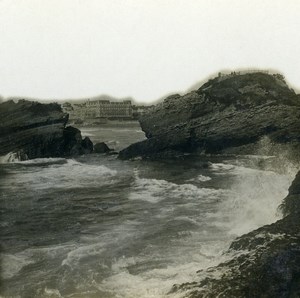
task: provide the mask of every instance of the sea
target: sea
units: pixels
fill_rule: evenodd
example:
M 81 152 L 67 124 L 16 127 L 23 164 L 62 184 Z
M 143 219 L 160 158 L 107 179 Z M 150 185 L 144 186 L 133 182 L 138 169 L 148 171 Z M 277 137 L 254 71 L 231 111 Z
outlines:
M 292 164 L 283 162 L 272 156 L 256 155 L 247 156 L 221 155 L 188 155 L 172 160 L 119 160 L 116 155 L 91 154 L 74 158 L 51 158 L 9 162 L 2 161 L 0 165 L 1 251 L 1 297 L 11 297 L 122 298 L 139 298 L 184 297 L 184 293 L 171 291 L 173 285 L 202 280 L 209 274 L 209 268 L 233 257 L 227 250 L 235 238 L 259 227 L 273 222 L 282 217 L 278 207 L 287 193 L 296 171 Z M 130 144 L 145 138 L 138 123 L 106 124 L 96 127 L 81 127 L 82 135 L 89 136 L 94 143 L 103 141 L 118 151 Z

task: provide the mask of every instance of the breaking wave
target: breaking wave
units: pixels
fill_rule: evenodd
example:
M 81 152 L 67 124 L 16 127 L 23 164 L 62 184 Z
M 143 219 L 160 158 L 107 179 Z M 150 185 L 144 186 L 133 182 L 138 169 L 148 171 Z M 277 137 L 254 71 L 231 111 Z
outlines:
M 158 175 L 152 171 L 152 166 L 138 161 L 132 162 L 110 161 L 109 166 L 100 162 L 89 164 L 70 159 L 38 159 L 5 166 L 10 175 L 5 176 L 5 187 L 14 186 L 16 190 L 36 191 L 44 200 L 38 200 L 36 206 L 44 212 L 43 216 L 53 217 L 52 211 L 47 202 L 49 190 L 55 189 L 55 193 L 51 198 L 61 195 L 67 191 L 74 190 L 62 204 L 68 202 L 73 208 L 70 213 L 64 213 L 67 224 L 69 218 L 73 220 L 69 231 L 74 237 L 56 245 L 27 249 L 17 253 L 5 253 L 3 260 L 5 266 L 4 277 L 8 280 L 30 273 L 30 266 L 44 260 L 44 277 L 50 279 L 39 286 L 37 280 L 32 280 L 32 297 L 85 297 L 124 298 L 177 297 L 181 294 L 168 294 L 173 285 L 202 279 L 213 274 L 216 279 L 224 273 L 217 271 L 211 272 L 209 268 L 233 257 L 225 253 L 235 237 L 266 224 L 273 222 L 282 216 L 277 211 L 278 206 L 286 195 L 293 176 L 293 170 L 281 173 L 270 170 L 263 170 L 240 163 L 232 162 L 209 163 L 209 167 L 204 170 L 197 168 L 180 170 L 174 165 L 161 165 L 162 170 Z M 60 239 L 64 239 L 63 229 L 50 220 L 55 229 L 55 233 L 62 234 Z M 14 226 L 11 222 L 3 228 L 8 229 Z M 30 213 L 39 218 L 40 214 Z M 7 197 L 7 206 L 11 199 Z M 16 200 L 21 200 L 16 193 Z M 31 273 L 35 279 L 36 274 Z
M 113 183 L 112 179 L 117 175 L 117 171 L 109 168 L 103 165 L 94 165 L 84 164 L 72 159 L 54 158 L 49 158 L 47 159 L 37 159 L 21 162 L 20 163 L 26 167 L 22 170 L 22 175 L 18 175 L 17 180 L 13 175 L 6 178 L 8 187 L 9 182 L 13 183 L 16 187 L 23 186 L 30 188 L 32 190 L 55 189 L 59 188 L 63 189 L 86 188 L 95 186 L 95 180 L 100 184 L 109 184 Z M 16 173 L 13 169 L 9 171 L 12 175 Z

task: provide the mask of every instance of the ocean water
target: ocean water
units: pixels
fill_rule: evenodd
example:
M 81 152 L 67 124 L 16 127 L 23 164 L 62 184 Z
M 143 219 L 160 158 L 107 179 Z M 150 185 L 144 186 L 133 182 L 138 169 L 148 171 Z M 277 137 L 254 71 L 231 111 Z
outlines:
M 114 156 L 92 154 L 74 159 L 38 159 L 24 162 L 4 163 L 0 164 L 1 211 L 1 297 L 101 297 L 106 298 L 181 297 L 184 293 L 168 294 L 173 285 L 203 279 L 206 275 L 206 269 L 231 257 L 225 252 L 234 238 L 280 218 L 277 207 L 285 196 L 295 173 L 294 169 L 288 166 L 283 170 L 277 171 L 272 157 L 260 156 L 214 156 L 187 156 L 185 160 L 136 161 L 120 161 Z M 89 135 L 94 142 L 105 141 L 112 147 L 118 150 L 144 137 L 138 126 L 125 124 L 121 126 L 89 127 L 82 128 L 83 135 Z M 195 273 L 202 268 L 201 273 Z

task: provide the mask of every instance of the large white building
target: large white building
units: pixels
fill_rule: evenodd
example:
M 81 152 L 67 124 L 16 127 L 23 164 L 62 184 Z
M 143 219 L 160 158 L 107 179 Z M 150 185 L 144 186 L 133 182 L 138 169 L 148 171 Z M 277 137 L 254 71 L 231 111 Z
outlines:
M 133 112 L 132 105 L 130 100 L 126 100 L 118 102 L 111 101 L 107 100 L 87 100 L 86 102 L 82 103 L 75 104 L 65 103 L 62 106 L 63 111 L 69 114 L 69 118 L 72 120 L 79 120 L 100 119 L 133 119 Z
M 86 119 L 101 118 L 132 118 L 132 105 L 130 100 L 125 100 L 121 102 L 112 102 L 108 100 L 98 100 L 92 101 L 88 100 L 85 104 L 86 115 L 85 117 Z

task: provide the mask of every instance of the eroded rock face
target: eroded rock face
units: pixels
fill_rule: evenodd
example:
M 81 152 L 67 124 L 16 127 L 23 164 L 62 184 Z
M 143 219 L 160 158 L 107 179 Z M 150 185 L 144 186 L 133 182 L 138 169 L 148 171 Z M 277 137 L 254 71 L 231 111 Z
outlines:
M 25 100 L 21 100 L 16 103 L 13 101 L 8 101 L 0 104 L 0 155 L 4 155 L 10 152 L 22 152 L 22 156 L 27 156 L 29 159 L 41 157 L 62 157 L 87 153 L 92 152 L 92 147 L 89 140 L 82 140 L 81 134 L 78 129 L 71 127 L 66 127 L 68 119 L 68 115 L 63 112 L 58 104 L 42 104 L 37 102 L 33 102 Z
M 300 199 L 300 171 L 294 180 L 287 196 L 280 207 L 284 213 L 284 218 L 270 225 L 267 225 L 238 238 L 231 244 L 230 251 L 238 255 L 229 261 L 210 269 L 211 276 L 199 282 L 188 283 L 174 286 L 173 291 L 182 291 L 186 293 L 185 297 L 193 298 L 206 297 L 250 297 L 300 297 Z M 217 278 L 217 272 L 222 272 L 221 276 Z
M 256 143 L 263 136 L 268 136 L 272 142 L 298 144 L 300 139 L 300 98 L 286 84 L 283 80 L 277 76 L 258 72 L 256 73 L 218 77 L 209 81 L 199 89 L 183 96 L 175 95 L 168 97 L 162 103 L 158 104 L 149 112 L 140 118 L 140 124 L 148 139 L 132 145 L 120 152 L 120 158 L 131 158 L 137 156 L 148 156 L 171 149 L 176 151 L 187 152 L 199 151 L 206 153 L 226 153 L 226 149 L 239 148 L 244 145 Z

